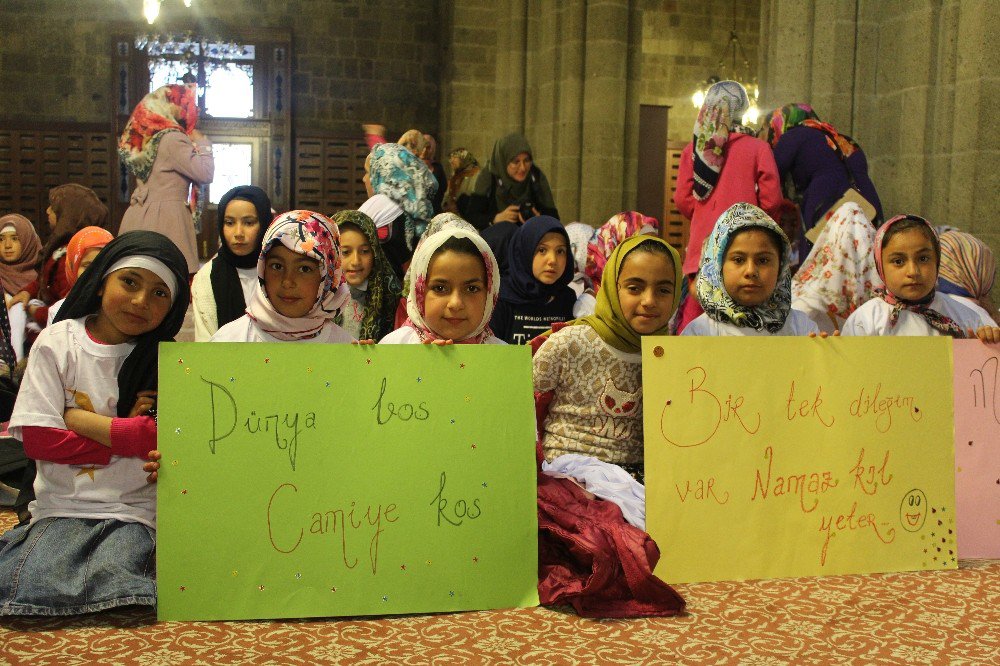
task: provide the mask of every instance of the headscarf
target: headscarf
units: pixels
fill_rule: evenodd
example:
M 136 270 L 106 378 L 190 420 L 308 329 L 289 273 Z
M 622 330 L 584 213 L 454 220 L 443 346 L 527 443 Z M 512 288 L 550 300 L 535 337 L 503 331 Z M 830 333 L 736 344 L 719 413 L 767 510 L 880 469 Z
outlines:
M 88 269 L 75 284 L 55 317 L 55 321 L 85 317 L 97 313 L 102 305 L 101 293 L 108 269 L 129 257 L 149 257 L 161 262 L 175 278 L 177 293 L 171 293 L 172 304 L 160 326 L 134 339 L 135 346 L 124 362 L 118 374 L 118 389 L 117 416 L 128 416 L 139 391 L 157 389 L 158 343 L 165 341 L 171 341 L 181 328 L 190 299 L 187 263 L 182 253 L 167 237 L 153 231 L 131 231 L 118 236 L 105 246 Z
M 605 273 L 609 280 L 602 280 L 597 295 L 594 314 L 574 320 L 569 325 L 585 324 L 591 326 L 606 343 L 618 350 L 634 354 L 641 350 L 641 336 L 629 324 L 623 312 L 618 292 L 618 280 L 621 269 L 628 255 L 640 245 L 646 243 L 660 244 L 668 250 L 673 263 L 674 277 L 674 292 L 670 315 L 675 312 L 680 301 L 682 278 L 682 263 L 679 253 L 667 242 L 657 237 L 640 235 L 626 238 L 614 248 L 607 262 Z M 667 335 L 670 327 L 668 315 L 665 325 L 649 335 Z
M 695 291 L 698 301 L 708 316 L 716 321 L 775 333 L 784 326 L 791 304 L 790 243 L 778 224 L 771 219 L 763 210 L 749 203 L 736 203 L 722 214 L 703 247 L 700 268 L 695 285 Z M 749 228 L 761 228 L 771 232 L 779 238 L 781 243 L 779 263 L 779 272 L 775 288 L 768 300 L 759 306 L 749 307 L 738 304 L 727 291 L 724 285 L 722 272 L 726 253 L 734 235 Z
M 889 328 L 894 327 L 898 320 L 900 311 L 905 309 L 923 317 L 931 327 L 954 338 L 966 338 L 966 333 L 953 319 L 929 307 L 935 296 L 935 289 L 931 290 L 925 298 L 918 302 L 905 300 L 890 292 L 885 282 L 883 260 L 882 256 L 884 239 L 887 231 L 894 225 L 905 220 L 913 220 L 925 225 L 932 236 L 937 240 L 937 234 L 932 225 L 924 218 L 918 216 L 905 214 L 895 216 L 889 220 L 878 230 L 875 240 L 875 262 L 879 276 L 884 286 L 876 290 L 876 296 L 881 298 L 892 307 L 889 319 Z M 939 271 L 941 260 L 940 254 L 937 258 Z
M 658 231 L 660 222 L 655 218 L 646 216 L 636 211 L 626 211 L 614 215 L 603 225 L 597 229 L 594 238 L 590 242 L 587 249 L 586 271 L 595 286 L 600 284 L 602 274 L 606 263 L 615 247 L 625 239 L 636 235 Z
M 792 301 L 800 301 L 812 311 L 824 312 L 841 320 L 845 319 L 858 308 L 873 297 L 875 288 L 880 282 L 874 259 L 875 229 L 856 203 L 848 202 L 837 209 L 828 221 L 806 259 L 792 279 Z
M 575 271 L 574 278 L 574 282 L 584 278 L 587 262 L 588 245 L 594 239 L 596 232 L 594 228 L 587 224 L 579 222 L 572 222 L 565 225 L 566 232 L 570 240 L 570 253 L 573 258 Z
M 40 240 L 31 222 L 24 216 L 12 213 L 0 217 L 0 231 L 7 226 L 14 226 L 21 245 L 21 254 L 11 263 L 0 260 L 0 281 L 11 294 L 16 294 L 37 278 L 38 274 L 36 267 L 41 247 Z
M 318 335 L 327 321 L 333 319 L 350 297 L 349 287 L 344 280 L 339 243 L 339 232 L 335 224 L 321 213 L 305 210 L 293 210 L 278 216 L 266 231 L 258 261 L 258 285 L 252 296 L 246 312 L 262 331 L 280 340 L 292 341 L 310 339 Z M 316 300 L 311 310 L 302 317 L 290 318 L 280 314 L 271 303 L 266 292 L 264 278 L 267 253 L 278 244 L 294 252 L 318 261 L 321 278 Z
M 218 210 L 218 234 L 221 244 L 210 270 L 210 280 L 216 305 L 217 322 L 220 327 L 242 317 L 246 310 L 247 305 L 237 269 L 241 268 L 246 269 L 256 265 L 260 256 L 263 243 L 263 238 L 272 217 L 269 197 L 261 188 L 254 186 L 238 186 L 225 193 L 219 201 Z M 226 208 L 232 200 L 247 201 L 254 206 L 259 223 L 259 228 L 254 249 L 246 256 L 238 256 L 232 252 L 225 239 L 224 229 Z
M 940 234 L 941 260 L 937 283 L 938 291 L 973 299 L 996 320 L 997 310 L 989 296 L 995 282 L 997 266 L 992 250 L 972 234 L 955 230 L 950 230 Z
M 533 165 L 525 181 L 517 182 L 507 174 L 507 165 L 522 152 L 533 156 L 533 152 L 527 138 L 520 134 L 512 133 L 496 141 L 490 158 L 477 178 L 474 189 L 476 195 L 488 197 L 495 181 L 496 185 L 494 194 L 496 209 L 500 211 L 510 205 L 531 202 L 538 208 L 556 209 L 555 201 L 544 173 Z
M 401 291 L 400 283 L 378 240 L 377 231 L 374 223 L 370 217 L 358 211 L 348 210 L 336 213 L 331 219 L 338 225 L 338 231 L 342 233 L 341 225 L 349 223 L 358 227 L 371 248 L 373 255 L 373 264 L 367 280 L 367 296 L 362 317 L 359 335 L 359 339 L 377 339 L 382 333 L 387 321 L 390 329 Z M 334 320 L 338 325 L 343 323 L 343 313 L 339 312 Z
M 467 149 L 463 148 L 458 148 L 449 153 L 449 158 L 458 158 L 458 165 L 454 171 L 457 173 L 471 166 L 480 166 L 474 155 Z
M 75 233 L 68 243 L 65 264 L 65 274 L 70 288 L 76 283 L 78 270 L 85 254 L 92 249 L 106 247 L 114 237 L 110 232 L 105 229 L 94 226 L 88 226 Z
M 195 86 L 184 84 L 171 84 L 159 88 L 147 94 L 135 107 L 119 140 L 118 151 L 121 161 L 137 179 L 144 182 L 148 180 L 158 151 L 159 144 L 165 134 L 174 131 L 179 131 L 189 135 L 196 127 L 198 116 L 197 95 Z M 196 229 L 200 229 L 200 218 L 204 205 L 206 187 L 192 185 L 188 200 Z
M 776 145 L 782 134 L 793 127 L 804 126 L 819 130 L 825 134 L 827 142 L 830 148 L 835 151 L 839 148 L 845 159 L 861 148 L 852 138 L 841 134 L 831 125 L 820 120 L 810 105 L 802 103 L 793 103 L 782 107 L 768 114 L 762 126 L 763 137 L 772 147 Z
M 703 200 L 708 199 L 718 181 L 725 159 L 725 147 L 731 132 L 754 133 L 742 125 L 742 117 L 749 107 L 749 97 L 744 87 L 736 81 L 721 81 L 712 85 L 709 89 L 694 125 L 693 152 L 693 193 L 696 199 Z
M 489 325 L 498 298 L 500 278 L 498 265 L 488 245 L 475 231 L 469 231 L 463 228 L 449 226 L 425 238 L 415 252 L 411 264 L 414 279 L 413 287 L 407 297 L 407 320 L 402 324 L 415 330 L 421 341 L 439 339 L 438 335 L 428 327 L 424 319 L 429 267 L 435 253 L 444 243 L 453 238 L 468 238 L 480 252 L 485 267 L 486 283 L 486 302 L 482 319 L 472 333 L 466 339 L 453 341 L 462 344 L 481 344 L 493 335 Z
M 560 221 L 550 216 L 541 215 L 531 218 L 518 228 L 510 238 L 507 253 L 508 268 L 500 283 L 500 296 L 507 302 L 517 304 L 545 303 L 569 285 L 573 278 L 575 267 L 569 252 L 569 237 Z M 566 239 L 567 249 L 567 261 L 562 275 L 552 284 L 544 284 L 534 276 L 532 268 L 536 248 L 546 233 L 558 232 Z
M 372 148 L 370 166 L 370 181 L 375 194 L 383 194 L 401 207 L 405 215 L 405 238 L 407 249 L 412 250 L 433 214 L 432 199 L 437 190 L 437 182 L 430 170 L 420 158 L 399 144 L 391 143 L 382 143 Z
M 425 239 L 446 228 L 453 228 L 463 229 L 479 236 L 478 230 L 472 225 L 458 215 L 453 213 L 442 213 L 435 216 L 429 224 L 425 232 L 421 237 L 417 244 L 416 249 L 419 249 Z M 411 262 L 406 271 L 403 282 L 402 291 L 402 296 L 405 297 L 409 295 L 412 282 L 413 266 Z
M 56 224 L 42 250 L 39 259 L 39 268 L 42 272 L 38 297 L 45 302 L 50 302 L 56 299 L 51 292 L 52 275 L 46 274 L 44 263 L 60 248 L 64 247 L 75 233 L 86 227 L 97 227 L 106 229 L 109 221 L 109 211 L 92 189 L 75 183 L 69 183 L 52 188 L 49 192 L 49 203 L 56 218 Z

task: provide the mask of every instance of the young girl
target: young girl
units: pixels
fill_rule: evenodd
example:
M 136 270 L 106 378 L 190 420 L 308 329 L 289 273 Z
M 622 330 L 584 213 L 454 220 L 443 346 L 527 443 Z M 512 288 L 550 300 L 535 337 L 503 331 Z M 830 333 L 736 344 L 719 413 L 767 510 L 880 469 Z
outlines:
M 271 219 L 271 205 L 268 196 L 261 188 L 253 186 L 238 186 L 228 191 L 220 200 L 218 208 L 218 231 L 221 243 L 218 253 L 196 273 L 192 285 L 195 341 L 207 341 L 222 326 L 243 316 L 251 296 L 257 284 L 257 263 L 260 255 L 264 233 Z
M 642 397 L 641 380 L 641 337 L 645 335 L 667 335 L 669 321 L 678 304 L 681 278 L 680 256 L 668 243 L 655 237 L 639 236 L 624 239 L 611 254 L 605 268 L 594 315 L 577 320 L 550 335 L 533 357 L 535 392 L 554 392 L 543 427 L 542 446 L 546 461 L 568 453 L 582 454 L 621 466 L 641 482 L 643 475 Z
M 69 294 L 55 323 L 40 334 L 32 352 L 10 424 L 11 434 L 23 441 L 26 454 L 37 461 L 36 498 L 30 505 L 31 521 L 0 536 L 0 615 L 63 615 L 93 612 L 124 605 L 156 603 L 155 574 L 155 487 L 147 483 L 142 461 L 156 444 L 156 422 L 149 413 L 155 404 L 157 343 L 170 339 L 180 330 L 189 298 L 186 262 L 180 251 L 163 235 L 144 231 L 124 234 L 107 245 Z
M 294 210 L 278 216 L 266 231 L 257 265 L 258 283 L 250 299 L 245 315 L 222 327 L 210 339 L 214 342 L 268 342 L 287 341 L 329 343 L 349 343 L 355 340 L 332 320 L 350 297 L 349 287 L 344 283 L 337 226 L 322 214 L 305 210 Z
M 845 322 L 843 334 L 852 336 L 875 335 L 932 336 L 943 335 L 962 338 L 974 335 L 986 342 L 1000 342 L 1000 329 L 992 319 L 976 313 L 954 297 L 936 290 L 940 252 L 937 234 L 927 220 L 914 215 L 899 215 L 886 222 L 879 230 L 875 240 L 875 257 L 877 269 L 885 287 L 876 291 L 877 296 L 856 310 Z
M 401 292 L 401 286 L 378 240 L 375 224 L 369 216 L 358 211 L 342 211 L 332 216 L 340 231 L 340 246 L 345 278 L 350 290 L 350 298 L 335 318 L 335 322 L 353 337 L 362 340 L 378 340 L 393 330 L 396 309 Z
M 487 244 L 475 232 L 452 226 L 424 238 L 414 254 L 411 266 L 413 282 L 407 298 L 407 319 L 403 326 L 381 339 L 379 343 L 396 344 L 425 343 L 503 344 L 490 330 L 489 323 L 498 299 L 500 278 L 496 261 Z
M 695 319 L 683 330 L 682 335 L 745 336 L 778 335 L 806 335 L 820 332 L 815 323 L 804 313 L 791 309 L 790 244 L 782 230 L 763 210 L 751 204 L 737 203 L 726 210 L 705 242 L 699 272 L 695 284 L 697 300 L 705 312 Z
M 857 203 L 844 203 L 831 217 L 817 239 L 805 261 L 792 279 L 792 308 L 808 315 L 821 331 L 831 334 L 842 327 L 846 319 L 859 307 L 873 297 L 875 287 L 879 282 L 873 252 L 876 230 Z
M 510 240 L 508 251 L 508 270 L 501 280 L 499 301 L 489 324 L 496 336 L 510 344 L 524 344 L 549 329 L 554 322 L 563 322 L 572 318 L 577 295 L 568 285 L 572 281 L 575 269 L 569 255 L 569 238 L 562 224 L 554 217 L 538 216 L 529 220 L 514 233 Z
M 102 248 L 111 242 L 114 238 L 111 233 L 101 227 L 91 226 L 80 229 L 70 240 L 66 248 L 64 271 L 66 283 L 72 288 L 80 277 L 92 263 Z M 59 310 L 65 301 L 64 297 L 48 308 L 48 317 L 45 325 L 52 325 Z
M 39 238 L 31 222 L 23 216 L 16 214 L 8 214 L 0 218 L 0 280 L 4 287 L 4 295 L 11 328 L 10 342 L 18 361 L 24 356 L 24 344 L 28 314 L 26 309 L 28 297 L 22 289 L 37 278 L 36 266 L 41 246 Z M 13 294 L 18 294 L 19 298 L 14 298 Z

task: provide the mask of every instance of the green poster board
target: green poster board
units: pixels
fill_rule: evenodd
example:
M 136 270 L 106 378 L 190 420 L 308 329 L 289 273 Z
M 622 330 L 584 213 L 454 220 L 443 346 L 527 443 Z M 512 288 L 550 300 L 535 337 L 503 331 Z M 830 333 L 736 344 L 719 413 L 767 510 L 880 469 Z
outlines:
M 485 345 L 470 347 L 312 345 L 307 344 L 172 343 L 160 345 L 158 445 L 163 456 L 158 486 L 157 575 L 160 620 L 205 620 L 391 614 L 537 606 L 537 532 L 534 431 L 530 354 L 528 348 Z

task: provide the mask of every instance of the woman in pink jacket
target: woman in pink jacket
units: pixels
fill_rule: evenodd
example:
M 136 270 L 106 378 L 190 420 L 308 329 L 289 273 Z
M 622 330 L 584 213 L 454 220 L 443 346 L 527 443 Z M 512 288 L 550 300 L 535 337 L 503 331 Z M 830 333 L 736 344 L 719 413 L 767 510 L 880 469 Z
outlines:
M 692 286 L 700 264 L 702 245 L 713 229 L 717 220 L 732 205 L 740 202 L 751 203 L 761 208 L 774 219 L 778 218 L 783 198 L 776 164 L 768 143 L 754 137 L 754 131 L 741 125 L 742 116 L 749 107 L 749 98 L 743 86 L 734 81 L 721 81 L 710 87 L 695 124 L 693 141 L 685 147 L 681 157 L 674 200 L 679 211 L 691 221 L 689 241 L 683 264 L 683 272 Z M 682 305 L 677 332 L 702 313 L 697 300 L 689 297 Z

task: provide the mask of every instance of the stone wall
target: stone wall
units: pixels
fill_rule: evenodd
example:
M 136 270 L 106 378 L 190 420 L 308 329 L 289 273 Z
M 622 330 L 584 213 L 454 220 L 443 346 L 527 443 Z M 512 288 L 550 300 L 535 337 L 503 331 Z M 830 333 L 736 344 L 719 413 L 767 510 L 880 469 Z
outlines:
M 0 25 L 4 26 L 4 37 L 0 42 L 0 88 L 5 92 L 0 107 L 0 120 L 108 122 L 111 116 L 111 36 L 118 29 L 140 33 L 185 29 L 237 39 L 248 28 L 288 30 L 292 36 L 293 127 L 297 132 L 313 134 L 357 132 L 362 121 L 382 121 L 397 135 L 413 125 L 432 132 L 438 131 L 440 72 L 440 20 L 438 3 L 416 0 L 289 0 L 281 3 L 264 0 L 197 0 L 189 11 L 179 0 L 164 0 L 159 19 L 150 27 L 141 16 L 141 0 L 3 0 L 0 4 Z

